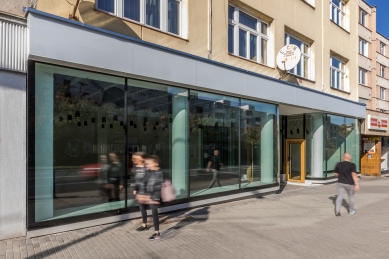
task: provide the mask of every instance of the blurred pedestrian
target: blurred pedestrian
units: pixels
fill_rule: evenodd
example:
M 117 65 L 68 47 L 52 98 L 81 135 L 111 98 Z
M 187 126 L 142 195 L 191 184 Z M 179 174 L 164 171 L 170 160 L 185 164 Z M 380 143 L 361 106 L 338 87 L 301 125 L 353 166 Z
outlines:
M 121 192 L 119 191 L 123 189 L 123 177 L 122 166 L 120 162 L 119 161 L 118 156 L 114 153 L 109 153 L 109 166 L 107 174 L 107 181 L 110 187 L 107 190 L 108 196 L 108 200 L 109 202 L 118 201 L 120 200 L 119 196 Z
M 160 160 L 158 156 L 151 155 L 153 156 L 148 157 L 145 159 L 146 173 L 143 181 L 145 188 L 145 197 L 147 198 L 142 198 L 137 201 L 144 204 L 148 204 L 152 212 L 153 221 L 155 232 L 149 239 L 151 241 L 157 240 L 161 238 L 159 227 L 158 208 L 160 204 L 161 200 L 161 191 L 162 185 L 164 181 L 164 176 L 162 171 L 160 168 Z
M 147 199 L 145 187 L 145 177 L 146 173 L 145 162 L 146 154 L 143 152 L 137 152 L 132 155 L 132 161 L 134 166 L 131 171 L 133 176 L 134 176 L 135 182 L 135 186 L 133 192 L 134 196 L 135 194 L 135 199 L 137 199 L 139 203 L 139 206 L 142 217 L 142 225 L 136 230 L 139 231 L 148 230 L 147 221 L 147 215 L 146 208 L 147 204 L 139 202 L 141 201 L 144 202 L 146 198 Z
M 208 162 L 206 171 L 208 172 L 211 170 L 213 174 L 213 178 L 209 187 L 210 188 L 212 188 L 216 181 L 217 181 L 218 184 L 220 188 L 221 187 L 219 179 L 220 175 L 220 166 L 222 166 L 222 164 L 220 161 L 219 151 L 215 149 L 213 154 L 214 155 L 210 157 Z
M 351 162 L 351 154 L 345 153 L 343 157 L 343 161 L 338 163 L 335 168 L 334 174 L 338 179 L 337 187 L 338 193 L 336 201 L 335 216 L 341 216 L 340 212 L 340 208 L 343 201 L 344 192 L 346 191 L 348 193 L 349 203 L 349 214 L 355 214 L 356 212 L 354 205 L 354 191 L 359 191 L 360 187 L 359 186 L 358 177 L 356 172 L 356 168 L 355 164 Z
M 101 165 L 98 177 L 98 182 L 100 186 L 101 193 L 103 197 L 107 197 L 108 195 L 107 191 L 109 188 L 107 176 L 109 166 L 107 163 L 107 156 L 105 155 L 101 155 L 100 157 L 100 161 Z

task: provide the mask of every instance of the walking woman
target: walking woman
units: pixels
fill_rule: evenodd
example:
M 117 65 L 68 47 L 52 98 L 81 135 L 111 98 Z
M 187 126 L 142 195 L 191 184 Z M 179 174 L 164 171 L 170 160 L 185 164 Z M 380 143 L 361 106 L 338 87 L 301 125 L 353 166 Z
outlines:
M 145 195 L 146 192 L 145 187 L 145 182 L 144 184 L 146 172 L 145 163 L 146 154 L 142 152 L 137 152 L 132 155 L 132 161 L 134 166 L 131 171 L 132 175 L 134 176 L 135 182 L 135 187 L 133 193 L 138 201 L 142 217 L 142 225 L 136 230 L 139 231 L 148 230 L 147 221 L 147 215 L 146 208 L 147 204 L 141 202 L 145 202 L 145 198 L 147 198 Z
M 158 156 L 153 155 L 145 159 L 145 165 L 147 170 L 143 179 L 143 183 L 145 194 L 137 194 L 137 199 L 140 204 L 144 204 L 141 207 L 141 211 L 144 210 L 142 213 L 143 224 L 142 227 L 147 228 L 147 215 L 144 207 L 148 204 L 152 212 L 153 221 L 155 232 L 149 239 L 151 241 L 157 240 L 161 238 L 159 227 L 158 208 L 160 204 L 161 200 L 161 190 L 164 179 L 163 173 L 160 167 L 160 160 Z

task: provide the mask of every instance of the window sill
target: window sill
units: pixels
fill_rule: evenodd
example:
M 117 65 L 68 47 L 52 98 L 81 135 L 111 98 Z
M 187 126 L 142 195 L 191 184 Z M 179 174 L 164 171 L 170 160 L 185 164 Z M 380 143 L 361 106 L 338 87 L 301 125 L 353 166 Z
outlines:
M 306 82 L 316 83 L 316 81 L 311 79 L 306 78 L 292 73 L 288 72 L 288 74 L 292 75 L 301 80 L 308 81 Z
M 358 83 L 359 86 L 361 86 L 372 89 L 372 87 L 370 86 Z
M 307 0 L 302 0 L 302 2 L 303 2 L 314 10 L 315 10 L 315 6 L 314 6 L 306 1 Z
M 367 27 L 359 22 L 357 23 L 362 26 L 371 32 L 373 31 Z
M 232 53 L 228 53 L 230 56 L 238 58 L 243 60 L 246 61 L 259 65 L 269 68 L 273 69 L 275 68 L 268 65 L 264 64 L 254 61 L 251 60 L 240 56 L 236 55 Z
M 118 16 L 114 14 L 100 9 L 94 8 L 95 11 L 103 13 L 114 17 L 123 21 L 129 22 L 133 24 L 138 25 L 142 27 L 156 31 L 176 38 L 179 39 L 189 42 L 189 39 L 184 38 L 179 35 L 164 31 L 155 27 L 138 22 L 127 18 L 121 17 Z M 141 40 L 143 40 L 142 34 L 141 36 Z
M 360 53 L 357 54 L 365 58 L 370 60 L 371 61 L 373 60 L 367 56 L 364 55 Z
M 336 23 L 330 19 L 331 22 L 338 27 L 347 33 L 350 34 L 350 32 L 341 26 Z
M 331 88 L 331 89 L 337 91 L 348 94 L 350 95 L 351 93 L 350 92 L 339 89 L 332 87 Z

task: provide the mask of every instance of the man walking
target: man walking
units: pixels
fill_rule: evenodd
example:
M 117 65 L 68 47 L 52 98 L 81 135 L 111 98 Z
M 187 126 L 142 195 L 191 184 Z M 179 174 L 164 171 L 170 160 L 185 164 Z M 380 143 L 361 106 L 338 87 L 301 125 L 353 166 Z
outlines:
M 217 181 L 218 184 L 220 188 L 221 187 L 219 179 L 220 173 L 220 166 L 223 164 L 220 162 L 219 151 L 215 149 L 214 152 L 213 156 L 211 156 L 208 162 L 207 168 L 207 172 L 209 172 L 211 168 L 213 174 L 213 178 L 209 187 L 210 188 L 212 188 L 216 181 Z
M 349 199 L 349 214 L 355 214 L 356 212 L 354 205 L 354 191 L 358 191 L 360 189 L 356 172 L 356 168 L 355 164 L 351 162 L 351 154 L 345 153 L 343 157 L 344 162 L 340 162 L 336 165 L 334 174 L 338 179 L 337 187 L 338 191 L 336 203 L 335 214 L 337 216 L 341 216 L 340 209 L 343 199 L 344 192 L 347 191 Z

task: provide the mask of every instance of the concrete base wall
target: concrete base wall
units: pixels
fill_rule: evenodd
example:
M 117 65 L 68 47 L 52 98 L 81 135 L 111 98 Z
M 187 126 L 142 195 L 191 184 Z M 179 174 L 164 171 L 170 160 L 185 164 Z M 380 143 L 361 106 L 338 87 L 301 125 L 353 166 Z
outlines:
M 22 236 L 26 236 L 26 74 L 8 71 L 0 70 L 0 240 L 10 238 Z

